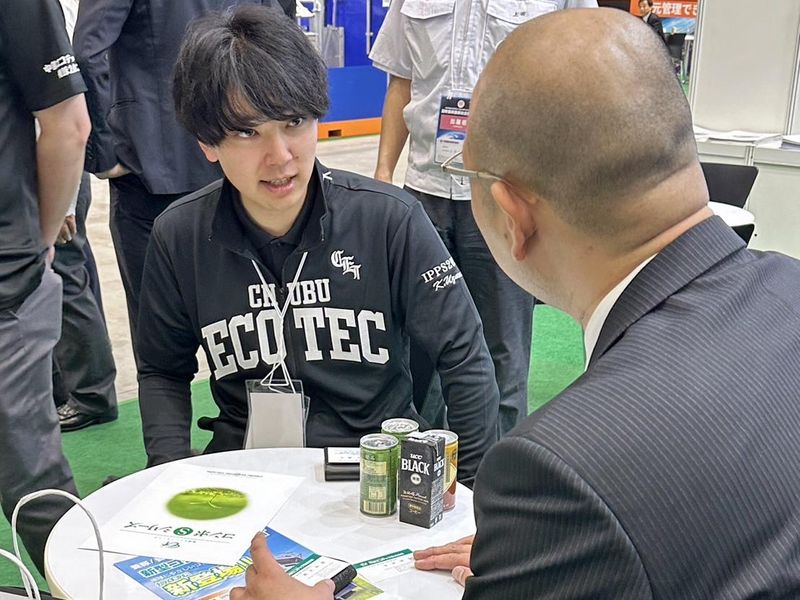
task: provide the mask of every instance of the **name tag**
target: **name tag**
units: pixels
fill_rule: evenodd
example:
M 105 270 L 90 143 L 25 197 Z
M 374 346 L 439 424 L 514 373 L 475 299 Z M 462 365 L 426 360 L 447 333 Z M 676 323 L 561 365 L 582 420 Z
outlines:
M 304 396 L 301 381 L 293 380 L 294 389 L 287 383 L 282 381 L 264 385 L 258 380 L 248 380 L 246 384 L 249 412 L 245 437 L 244 448 L 305 447 L 305 427 L 308 410 L 308 399 Z
M 441 164 L 454 155 L 462 151 L 466 136 L 467 123 L 469 116 L 470 98 L 458 97 L 441 97 L 436 138 L 434 160 L 435 164 Z M 452 164 L 463 167 L 463 163 L 458 159 Z

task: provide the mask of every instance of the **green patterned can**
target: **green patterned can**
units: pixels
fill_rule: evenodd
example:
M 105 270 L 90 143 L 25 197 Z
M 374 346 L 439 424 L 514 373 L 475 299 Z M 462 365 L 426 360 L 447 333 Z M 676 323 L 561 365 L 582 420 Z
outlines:
M 362 513 L 372 516 L 388 516 L 394 514 L 396 510 L 397 478 L 397 462 L 395 455 L 400 443 L 394 436 L 383 434 L 369 434 L 360 439 L 360 509 Z

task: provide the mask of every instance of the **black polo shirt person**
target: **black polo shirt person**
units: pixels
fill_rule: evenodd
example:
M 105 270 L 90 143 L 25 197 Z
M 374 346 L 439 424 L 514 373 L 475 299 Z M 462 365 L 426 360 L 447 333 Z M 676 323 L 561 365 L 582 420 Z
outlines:
M 458 479 L 469 484 L 485 451 L 496 441 L 498 392 L 478 313 L 457 267 L 418 202 L 398 188 L 350 173 L 327 168 L 316 161 L 317 121 L 329 108 L 326 66 L 300 29 L 280 12 L 257 6 L 243 6 L 193 22 L 187 31 L 176 66 L 173 88 L 179 120 L 193 133 L 208 160 L 220 163 L 226 177 L 174 203 L 155 220 L 144 271 L 139 332 L 139 398 L 149 466 L 189 456 L 192 413 L 190 383 L 197 370 L 196 351 L 202 346 L 211 368 L 210 388 L 220 415 L 198 421 L 215 432 L 206 452 L 241 449 L 249 420 L 248 381 L 261 380 L 281 369 L 282 378 L 299 379 L 310 402 L 305 429 L 307 446 L 357 446 L 362 435 L 380 430 L 384 418 L 407 417 L 427 425 L 412 405 L 408 344 L 414 339 L 436 365 L 444 388 L 449 428 L 459 435 Z
M 68 463 L 63 455 L 58 421 L 52 396 L 52 351 L 61 331 L 61 280 L 49 267 L 52 248 L 70 203 L 78 189 L 89 122 L 83 94 L 85 88 L 67 37 L 64 18 L 57 0 L 0 0 L 0 423 L 0 503 L 8 519 L 21 496 L 42 488 L 58 488 L 77 494 Z M 22 510 L 17 528 L 36 566 L 43 572 L 44 547 L 50 529 L 72 503 L 62 497 L 35 501 Z M 37 141 L 35 119 L 39 121 L 40 133 Z

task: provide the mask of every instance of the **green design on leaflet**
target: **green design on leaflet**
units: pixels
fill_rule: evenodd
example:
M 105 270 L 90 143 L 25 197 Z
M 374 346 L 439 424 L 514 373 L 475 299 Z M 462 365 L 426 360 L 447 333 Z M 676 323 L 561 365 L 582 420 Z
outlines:
M 170 499 L 166 506 L 167 510 L 176 517 L 195 520 L 209 520 L 225 518 L 233 515 L 244 509 L 248 505 L 247 495 L 239 491 L 227 488 L 195 488 L 178 493 Z

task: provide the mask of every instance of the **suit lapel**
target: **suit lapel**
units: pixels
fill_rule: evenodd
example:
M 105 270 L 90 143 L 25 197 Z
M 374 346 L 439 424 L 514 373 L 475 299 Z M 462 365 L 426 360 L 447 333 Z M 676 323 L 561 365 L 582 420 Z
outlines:
M 614 305 L 603 326 L 589 364 L 589 368 L 639 319 L 690 282 L 728 256 L 746 245 L 720 217 L 710 217 L 686 232 L 662 250 L 631 282 Z

